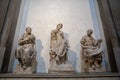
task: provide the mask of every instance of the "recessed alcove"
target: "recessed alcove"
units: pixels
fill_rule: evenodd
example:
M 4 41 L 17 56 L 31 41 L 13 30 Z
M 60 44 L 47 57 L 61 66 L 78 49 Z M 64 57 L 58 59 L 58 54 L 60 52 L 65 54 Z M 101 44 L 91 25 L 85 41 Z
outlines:
M 68 56 L 69 56 L 69 60 L 74 67 L 75 68 L 75 72 L 80 73 L 81 71 L 81 65 L 80 52 L 81 48 L 80 45 L 80 40 L 86 33 L 87 29 L 93 29 L 94 32 L 93 35 L 95 38 L 96 39 L 100 39 L 100 37 L 103 41 L 102 46 L 103 52 L 104 50 L 103 59 L 103 65 L 106 69 L 107 73 L 108 71 L 109 73 L 110 69 L 108 58 L 108 54 L 102 26 L 101 20 L 98 7 L 97 1 L 93 0 L 65 0 L 67 1 L 59 0 L 50 0 L 52 1 L 46 0 L 25 0 L 27 1 L 22 1 L 17 25 L 16 34 L 13 48 L 13 52 L 15 51 L 17 43 L 18 37 L 19 36 L 25 31 L 25 27 L 29 26 L 30 28 L 31 26 L 33 34 L 36 36 L 37 59 L 38 63 L 37 72 L 40 73 L 48 73 L 49 63 L 49 51 L 50 31 L 54 29 L 58 23 L 62 23 L 63 24 L 63 28 L 62 30 L 68 38 L 70 44 L 70 48 Z M 9 71 L 13 71 L 17 63 L 17 60 L 15 60 L 14 55 L 15 54 L 11 54 L 13 55 L 10 60 L 9 67 Z M 14 65 L 15 66 L 11 65 L 11 62 L 13 65 L 14 59 L 15 61 Z
M 115 72 L 119 71 L 119 56 L 118 54 L 120 49 L 118 45 L 120 44 L 117 40 L 117 35 L 115 35 L 115 26 L 112 21 L 114 17 L 109 11 L 111 6 L 110 1 L 111 0 L 105 0 L 101 1 L 97 0 L 17 0 L 19 1 L 13 0 L 3 0 L 3 3 L 6 3 L 6 7 L 3 8 L 8 12 L 3 12 L 4 16 L 3 14 L 1 21 L 3 19 L 6 21 L 2 21 L 5 25 L 1 28 L 2 23 L 0 26 L 1 31 L 0 40 L 4 43 L 0 44 L 0 53 L 2 53 L 0 57 L 1 61 L 0 62 L 0 70 L 1 68 L 0 80 L 17 80 L 15 79 L 30 80 L 67 80 L 65 79 L 72 80 L 92 80 L 90 79 L 97 80 L 119 80 L 120 78 L 120 74 Z M 62 31 L 65 33 L 65 37 L 67 37 L 70 43 L 70 48 L 68 56 L 69 56 L 69 60 L 75 69 L 75 73 L 53 74 L 48 73 L 49 63 L 49 48 L 50 34 L 51 30 L 55 29 L 55 28 L 58 23 L 62 23 L 63 27 Z M 33 31 L 32 33 L 36 36 L 37 60 L 38 61 L 37 72 L 36 74 L 14 74 L 13 72 L 15 68 L 15 67 L 18 63 L 16 59 L 15 58 L 15 53 L 16 49 L 18 46 L 18 39 L 22 33 L 24 33 L 25 29 L 28 25 L 30 27 L 34 30 Z M 103 53 L 104 51 L 103 58 L 103 65 L 107 71 L 103 72 L 87 73 L 82 73 L 81 70 L 81 66 L 80 51 L 81 49 L 80 44 L 80 40 L 82 36 L 86 35 L 86 30 L 90 28 L 93 29 L 94 33 L 93 36 L 97 39 L 101 38 L 103 40 L 102 45 Z M 1 8 L 2 4 L 0 7 L 0 12 L 1 10 L 6 11 Z M 18 13 L 20 15 L 17 17 Z M 20 10 L 19 12 L 19 8 L 20 6 Z M 5 15 L 5 19 L 3 18 Z M 109 27 L 110 25 L 110 29 L 108 29 Z M 4 32 L 9 31 L 6 33 Z M 105 18 L 108 17 L 110 18 Z M 8 35 L 8 40 L 7 38 Z

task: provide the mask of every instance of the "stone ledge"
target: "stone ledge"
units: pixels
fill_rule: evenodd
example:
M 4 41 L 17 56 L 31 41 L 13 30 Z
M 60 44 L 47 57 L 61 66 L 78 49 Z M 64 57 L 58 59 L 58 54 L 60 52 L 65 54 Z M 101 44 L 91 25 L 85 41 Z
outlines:
M 78 73 L 64 74 L 44 74 L 40 73 L 39 75 L 39 73 L 35 74 L 16 74 L 9 73 L 5 74 L 0 74 L 0 78 L 111 78 L 109 77 L 113 78 L 111 77 L 116 77 L 120 78 L 120 73 Z

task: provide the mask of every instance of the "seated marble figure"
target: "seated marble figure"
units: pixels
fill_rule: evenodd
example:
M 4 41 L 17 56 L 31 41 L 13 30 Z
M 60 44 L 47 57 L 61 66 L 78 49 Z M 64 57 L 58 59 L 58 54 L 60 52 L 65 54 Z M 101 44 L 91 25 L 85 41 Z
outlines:
M 82 65 L 82 70 L 81 68 L 82 72 L 101 72 L 100 68 L 101 70 L 102 66 L 102 54 L 103 52 L 101 48 L 102 39 L 95 40 L 92 36 L 93 30 L 89 29 L 88 31 L 87 29 L 87 35 L 83 36 L 80 42 L 81 44 L 82 50 L 81 51 Z M 98 68 L 99 70 L 97 70 Z
M 36 60 L 36 56 L 35 41 L 35 36 L 31 33 L 32 29 L 29 27 L 26 28 L 26 33 L 22 34 L 23 35 L 19 38 L 18 43 L 19 46 L 18 46 L 15 56 L 17 60 L 18 58 L 19 63 L 16 67 L 15 73 L 21 74 L 25 73 L 27 74 L 31 73 L 29 74 L 37 72 L 36 71 L 37 61 Z

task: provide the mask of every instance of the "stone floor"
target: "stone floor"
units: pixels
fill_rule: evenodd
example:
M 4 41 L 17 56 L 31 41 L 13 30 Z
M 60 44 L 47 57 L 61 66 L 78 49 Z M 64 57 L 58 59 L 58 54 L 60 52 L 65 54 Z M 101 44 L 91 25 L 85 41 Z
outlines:
M 114 73 L 85 73 L 79 74 L 74 73 L 70 74 L 0 74 L 0 80 L 120 80 L 120 74 Z

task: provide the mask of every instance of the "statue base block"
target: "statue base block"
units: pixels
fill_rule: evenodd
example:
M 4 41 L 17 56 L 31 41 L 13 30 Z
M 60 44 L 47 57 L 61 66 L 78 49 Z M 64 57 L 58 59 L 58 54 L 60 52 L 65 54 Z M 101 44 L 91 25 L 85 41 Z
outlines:
M 31 67 L 28 67 L 25 69 L 22 68 L 21 65 L 17 65 L 15 70 L 14 73 L 17 74 L 32 74 L 33 72 Z
M 49 68 L 48 72 L 51 73 L 74 73 L 74 68 L 73 67 L 70 63 L 67 63 L 58 65 L 53 65 Z
M 105 68 L 101 67 L 101 68 L 92 69 L 94 68 L 89 68 L 89 72 L 106 72 Z

